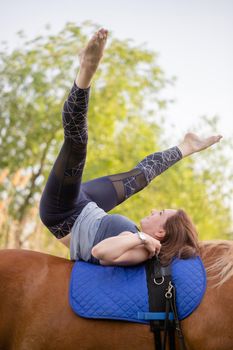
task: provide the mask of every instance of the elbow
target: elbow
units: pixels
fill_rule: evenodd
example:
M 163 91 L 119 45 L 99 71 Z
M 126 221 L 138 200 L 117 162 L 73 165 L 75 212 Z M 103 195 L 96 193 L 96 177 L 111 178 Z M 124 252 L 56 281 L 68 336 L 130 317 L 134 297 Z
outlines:
M 100 250 L 98 246 L 94 246 L 91 251 L 92 256 L 97 259 L 102 260 L 103 258 L 103 254 L 101 252 L 101 248 Z
M 98 245 L 97 245 L 93 247 L 91 251 L 92 256 L 97 259 L 101 262 L 101 265 L 111 265 L 115 262 L 105 253 L 104 255 L 104 253 Z

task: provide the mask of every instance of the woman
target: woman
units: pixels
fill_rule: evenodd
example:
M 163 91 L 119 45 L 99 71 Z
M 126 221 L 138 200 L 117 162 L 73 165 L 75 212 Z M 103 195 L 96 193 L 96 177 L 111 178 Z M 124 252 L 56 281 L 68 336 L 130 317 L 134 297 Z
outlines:
M 80 54 L 80 69 L 74 84 L 64 105 L 63 113 L 64 143 L 50 174 L 40 202 L 40 215 L 43 222 L 48 228 L 61 242 L 70 247 L 71 259 L 80 259 L 91 262 L 106 265 L 110 264 L 129 265 L 137 264 L 159 253 L 162 263 L 167 264 L 173 256 L 186 257 L 194 256 L 198 253 L 197 232 L 184 210 L 165 209 L 160 211 L 153 209 L 151 215 L 141 220 L 141 232 L 134 223 L 124 216 L 107 214 L 107 212 L 148 185 L 155 177 L 183 158 L 208 147 L 219 141 L 222 136 L 212 136 L 204 140 L 193 134 L 187 134 L 181 144 L 161 152 L 157 152 L 147 156 L 133 169 L 124 173 L 102 177 L 85 183 L 81 183 L 82 174 L 85 162 L 88 136 L 87 131 L 87 116 L 90 87 L 92 78 L 102 57 L 107 38 L 107 30 L 100 28 L 94 35 Z

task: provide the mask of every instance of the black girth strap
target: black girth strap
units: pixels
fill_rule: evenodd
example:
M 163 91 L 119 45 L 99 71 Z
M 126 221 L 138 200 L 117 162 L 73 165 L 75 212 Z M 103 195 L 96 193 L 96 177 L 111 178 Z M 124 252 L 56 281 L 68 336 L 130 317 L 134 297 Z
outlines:
M 182 350 L 186 350 L 183 333 L 182 334 L 182 329 L 181 329 L 178 317 L 178 315 L 175 301 L 176 299 L 176 291 L 174 287 L 173 288 L 173 296 L 170 301 L 171 308 L 173 312 L 174 316 L 175 328 L 178 338 L 179 342 L 179 349 Z
M 175 350 L 175 329 L 176 329 L 179 341 L 179 350 L 185 350 L 184 340 L 179 323 L 178 316 L 175 303 L 175 289 L 171 282 L 171 273 L 170 266 L 162 267 L 157 257 L 154 257 L 146 262 L 146 270 L 147 280 L 149 299 L 149 306 L 150 312 L 165 313 L 165 318 L 162 320 L 151 320 L 150 323 L 151 330 L 154 334 L 154 338 L 155 346 L 156 350 L 166 350 L 167 335 L 169 335 L 169 346 L 170 350 Z M 170 319 L 171 312 L 173 313 L 175 319 Z M 165 332 L 164 333 L 163 339 L 161 339 L 161 331 Z

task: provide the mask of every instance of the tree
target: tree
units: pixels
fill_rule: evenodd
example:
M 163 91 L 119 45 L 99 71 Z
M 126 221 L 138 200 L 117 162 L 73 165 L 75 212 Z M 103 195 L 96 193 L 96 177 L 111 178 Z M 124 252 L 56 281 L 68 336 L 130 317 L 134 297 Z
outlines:
M 1 175 L 0 181 L 1 191 L 1 204 L 5 211 L 4 228 L 2 232 L 2 246 L 6 245 L 7 237 L 14 236 L 14 246 L 19 247 L 29 245 L 31 235 L 42 228 L 36 229 L 33 223 L 38 222 L 38 202 L 49 172 L 63 141 L 63 132 L 60 111 L 77 72 L 78 63 L 77 54 L 86 42 L 90 34 L 96 30 L 98 25 L 85 21 L 80 27 L 70 22 L 56 35 L 39 36 L 33 40 L 26 41 L 22 32 L 18 33 L 24 41 L 21 47 L 10 52 L 6 50 L 0 53 L 0 92 L 1 96 L 0 117 L 0 153 Z M 154 120 L 158 117 L 161 108 L 165 108 L 168 101 L 159 97 L 161 90 L 172 81 L 167 79 L 157 63 L 157 54 L 142 46 L 135 46 L 131 40 L 119 40 L 110 34 L 104 58 L 92 84 L 89 112 L 89 141 L 88 156 L 84 179 L 86 180 L 103 175 L 123 171 L 134 166 L 142 157 L 158 148 L 162 129 Z M 157 183 L 144 192 L 140 193 L 117 210 L 122 211 L 137 220 L 151 207 L 151 197 L 157 198 L 154 204 L 176 206 L 189 190 L 190 186 L 196 195 L 192 201 L 198 207 L 206 197 L 205 209 L 209 217 L 217 210 L 227 212 L 227 219 L 223 228 L 219 217 L 208 221 L 205 227 L 227 230 L 230 226 L 230 208 L 223 200 L 225 194 L 208 193 L 207 184 L 201 180 L 202 172 L 197 183 L 190 184 L 196 176 L 195 161 L 191 160 L 175 167 L 157 182 L 161 190 L 157 190 Z M 181 183 L 177 171 L 181 170 L 186 182 Z M 174 187 L 171 195 L 167 182 L 171 183 Z M 197 222 L 204 220 L 200 216 L 196 216 Z M 210 171 L 208 177 L 214 176 Z M 217 185 L 221 185 L 220 178 Z M 145 205 L 141 206 L 142 200 Z M 188 209 L 194 210 L 192 206 Z

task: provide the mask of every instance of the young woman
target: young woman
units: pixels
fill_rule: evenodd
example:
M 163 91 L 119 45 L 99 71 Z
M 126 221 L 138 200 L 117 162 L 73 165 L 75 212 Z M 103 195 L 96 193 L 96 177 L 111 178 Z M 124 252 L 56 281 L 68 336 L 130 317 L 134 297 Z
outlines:
M 70 247 L 71 259 L 80 259 L 90 262 L 106 265 L 134 265 L 146 260 L 156 254 L 160 256 L 162 263 L 166 264 L 175 256 L 186 258 L 194 256 L 198 253 L 197 233 L 190 219 L 183 210 L 168 209 L 158 210 L 153 209 L 148 217 L 142 219 L 140 223 L 140 231 L 135 223 L 123 216 L 106 214 L 113 208 L 144 188 L 156 177 L 184 157 L 200 151 L 212 145 L 221 139 L 220 135 L 202 139 L 191 133 L 187 134 L 179 146 L 172 147 L 164 151 L 151 154 L 145 158 L 133 169 L 127 172 L 98 178 L 85 183 L 81 183 L 82 175 L 85 162 L 88 136 L 87 129 L 87 120 L 88 104 L 91 81 L 101 59 L 107 39 L 107 30 L 100 28 L 94 35 L 80 54 L 80 69 L 73 86 L 64 105 L 63 113 L 64 143 L 52 169 L 43 193 L 40 204 L 40 215 L 43 222 L 48 228 L 61 242 Z

